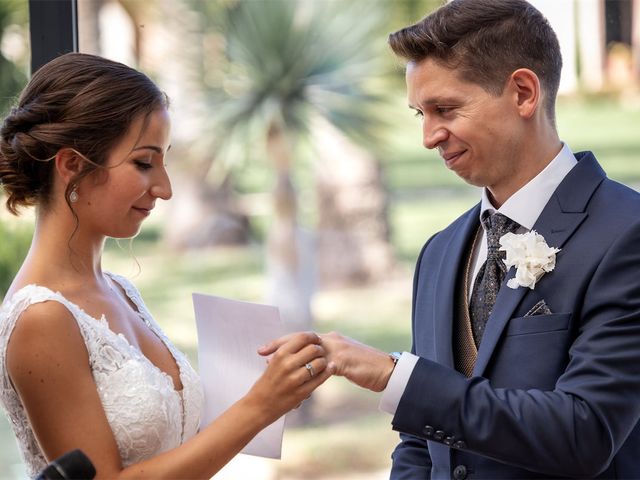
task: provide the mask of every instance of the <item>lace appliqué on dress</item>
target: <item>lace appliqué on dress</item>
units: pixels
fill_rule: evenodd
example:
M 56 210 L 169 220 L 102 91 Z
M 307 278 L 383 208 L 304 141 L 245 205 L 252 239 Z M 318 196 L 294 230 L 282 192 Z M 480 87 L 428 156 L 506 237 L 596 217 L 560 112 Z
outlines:
M 34 476 L 48 464 L 37 443 L 21 402 L 10 381 L 6 366 L 6 352 L 9 339 L 17 321 L 24 310 L 33 304 L 48 301 L 56 301 L 65 306 L 75 318 L 86 345 L 93 376 L 107 418 L 117 443 L 122 462 L 125 467 L 136 463 L 178 446 L 195 435 L 198 430 L 203 399 L 202 388 L 199 377 L 183 354 L 171 343 L 150 314 L 135 287 L 123 277 L 109 274 L 124 290 L 145 323 L 167 346 L 177 363 L 183 388 L 181 392 L 175 391 L 171 377 L 151 363 L 137 348 L 132 346 L 123 335 L 111 331 L 105 318 L 95 319 L 60 294 L 41 286 L 29 285 L 16 292 L 0 311 L 0 401 L 6 410 L 19 445 L 29 475 Z

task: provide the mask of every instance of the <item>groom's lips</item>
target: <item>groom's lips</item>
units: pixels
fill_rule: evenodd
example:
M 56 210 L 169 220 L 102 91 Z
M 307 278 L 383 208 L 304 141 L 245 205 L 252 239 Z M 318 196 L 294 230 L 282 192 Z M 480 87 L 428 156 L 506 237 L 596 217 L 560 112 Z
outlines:
M 461 151 L 456 152 L 442 153 L 441 155 L 444 160 L 447 167 L 447 168 L 451 169 L 456 162 L 466 151 L 467 150 L 463 150 Z

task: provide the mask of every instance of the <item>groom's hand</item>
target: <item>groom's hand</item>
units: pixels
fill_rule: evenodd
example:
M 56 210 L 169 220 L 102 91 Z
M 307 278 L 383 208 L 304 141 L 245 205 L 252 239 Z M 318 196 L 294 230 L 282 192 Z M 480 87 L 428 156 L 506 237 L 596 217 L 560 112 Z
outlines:
M 383 391 L 386 387 L 394 368 L 394 362 L 388 354 L 335 332 L 320 335 L 329 363 L 335 363 L 337 369 L 335 375 L 343 376 L 352 382 L 364 388 L 377 392 Z

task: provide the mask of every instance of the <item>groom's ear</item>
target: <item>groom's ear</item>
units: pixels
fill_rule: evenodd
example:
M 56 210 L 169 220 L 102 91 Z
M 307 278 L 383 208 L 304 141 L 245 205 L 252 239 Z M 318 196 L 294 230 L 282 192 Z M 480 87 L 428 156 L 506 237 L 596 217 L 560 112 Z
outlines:
M 54 160 L 55 162 L 55 168 L 58 175 L 66 187 L 72 180 L 82 169 L 86 160 L 74 149 L 64 147 L 57 152 Z
M 540 81 L 537 75 L 531 70 L 524 67 L 513 72 L 509 78 L 507 88 L 511 89 L 516 108 L 520 116 L 525 119 L 529 119 L 534 116 L 541 102 L 542 92 Z

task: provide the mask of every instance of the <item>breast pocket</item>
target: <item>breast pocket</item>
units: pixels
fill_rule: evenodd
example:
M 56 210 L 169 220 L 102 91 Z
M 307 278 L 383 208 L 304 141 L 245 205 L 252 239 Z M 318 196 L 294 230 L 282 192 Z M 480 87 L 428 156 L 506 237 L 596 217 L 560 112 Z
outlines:
M 568 329 L 571 317 L 571 313 L 557 313 L 559 314 L 539 315 L 529 316 L 514 318 L 510 320 L 507 327 L 506 336 L 532 334 L 559 331 Z
M 493 385 L 502 388 L 511 388 L 553 390 L 558 378 L 565 370 L 568 360 L 568 351 L 570 340 L 569 328 L 571 317 L 570 313 L 555 314 L 520 317 L 511 319 L 490 364 L 489 376 Z

